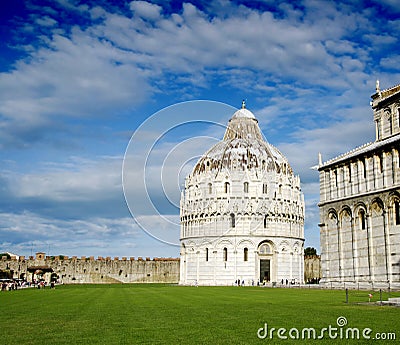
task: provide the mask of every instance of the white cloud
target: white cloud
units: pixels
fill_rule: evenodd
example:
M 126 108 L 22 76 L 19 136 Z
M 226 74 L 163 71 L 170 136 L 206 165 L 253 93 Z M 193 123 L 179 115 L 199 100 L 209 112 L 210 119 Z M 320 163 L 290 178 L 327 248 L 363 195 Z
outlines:
M 396 36 L 392 36 L 391 34 L 367 34 L 363 37 L 367 40 L 372 44 L 378 46 L 383 45 L 387 45 L 395 43 L 399 40 L 398 39 Z
M 141 17 L 145 19 L 149 19 L 153 20 L 159 18 L 162 8 L 156 4 L 152 4 L 148 2 L 144 1 L 132 1 L 130 4 L 130 8 L 135 14 L 136 15 Z
M 54 164 L 47 167 L 42 167 L 41 171 L 33 173 L 17 174 L 11 172 L 3 173 L 3 177 L 7 179 L 10 191 L 15 198 L 35 198 L 49 200 L 56 202 L 83 202 L 105 200 L 116 197 L 118 195 L 122 196 L 121 173 L 122 161 L 122 157 L 104 157 L 97 160 L 86 160 L 75 157 L 67 164 L 58 165 Z
M 281 95 L 296 79 L 297 89 L 318 88 L 342 89 L 346 87 L 359 88 L 371 77 L 365 67 L 370 60 L 370 47 L 361 45 L 354 33 L 356 28 L 366 38 L 393 43 L 395 38 L 371 26 L 366 12 L 354 13 L 350 7 L 332 3 L 305 2 L 303 13 L 289 5 L 281 7 L 282 17 L 270 12 L 262 12 L 241 6 L 239 11 L 226 10 L 225 16 L 211 16 L 188 3 L 183 4 L 183 9 L 181 13 L 162 14 L 161 6 L 143 1 L 132 1 L 129 6 L 140 18 L 151 19 L 151 23 L 136 17 L 131 18 L 101 7 L 75 6 L 61 0 L 58 4 L 69 10 L 92 16 L 97 20 L 87 27 L 71 27 L 70 33 L 58 34 L 51 30 L 41 45 L 30 53 L 29 59 L 19 61 L 11 72 L 0 74 L 0 132 L 4 144 L 17 142 L 31 131 L 38 134 L 36 141 L 44 136 L 40 133 L 63 119 L 59 116 L 77 117 L 112 116 L 143 102 L 154 92 L 171 92 L 179 90 L 182 98 L 192 97 L 195 88 L 206 88 L 217 79 L 221 87 L 256 91 L 262 94 L 265 84 L 274 97 Z M 51 17 L 36 18 L 43 25 L 50 25 Z
M 139 22 L 117 15 L 109 14 L 106 22 L 95 29 L 100 31 L 109 39 L 122 48 L 137 52 L 137 62 L 158 73 L 162 71 L 194 74 L 205 69 L 224 68 L 236 68 L 255 69 L 287 78 L 299 78 L 305 82 L 326 85 L 326 78 L 336 78 L 336 67 L 341 65 L 340 57 L 331 55 L 326 46 L 332 49 L 340 42 L 342 52 L 355 52 L 355 43 L 343 38 L 357 25 L 363 26 L 367 25 L 356 14 L 344 13 L 330 5 L 310 7 L 306 16 L 301 20 L 292 17 L 278 19 L 268 12 L 261 13 L 249 9 L 232 14 L 224 18 L 213 17 L 212 20 L 191 4 L 184 4 L 182 14 L 164 15 L 154 24 Z M 142 2 L 134 2 L 135 6 L 143 6 Z M 324 41 L 331 42 L 325 46 Z
M 118 218 L 114 219 L 101 217 L 95 217 L 85 220 L 64 220 L 44 217 L 31 212 L 26 212 L 18 214 L 2 212 L 0 216 L 0 252 L 10 251 L 26 256 L 31 255 L 38 251 L 46 252 L 46 255 L 57 255 L 61 254 L 70 256 L 74 255 L 81 256 L 113 256 L 120 257 L 124 256 L 163 257 L 179 257 L 179 248 L 162 242 L 152 238 L 135 223 L 131 217 Z M 153 221 L 148 216 L 148 221 L 155 226 L 159 225 L 157 218 Z
M 382 4 L 388 7 L 389 7 L 390 11 L 394 12 L 395 13 L 399 13 L 400 11 L 400 5 L 398 1 L 396 0 L 372 0 L 375 2 L 380 5 L 382 5 Z
M 317 129 L 309 130 L 304 129 L 296 133 L 296 137 L 290 137 L 291 140 L 280 143 L 278 147 L 287 158 L 297 174 L 299 174 L 303 181 L 308 182 L 317 180 L 318 173 L 309 169 L 318 164 L 318 153 L 321 153 L 324 161 L 349 151 L 352 149 L 365 143 L 365 137 L 372 137 L 373 131 L 368 121 L 356 121 L 347 123 L 336 123 L 329 127 Z
M 55 255 L 61 254 L 70 255 L 132 255 L 143 240 L 143 233 L 130 217 L 113 219 L 98 217 L 92 218 L 85 220 L 65 220 L 43 217 L 31 212 L 25 212 L 20 214 L 10 213 L 0 213 L 0 233 L 3 239 L 0 243 L 1 250 L 7 251 L 11 250 L 22 255 L 27 255 L 32 247 L 36 251 L 43 251 Z
M 45 16 L 41 18 L 37 18 L 35 22 L 39 25 L 42 26 L 48 27 L 52 27 L 56 25 L 57 25 L 57 21 L 52 18 L 48 16 Z
M 14 70 L 0 74 L 0 144 L 7 145 L 23 142 L 25 137 L 31 138 L 30 133 L 37 133 L 40 138 L 51 127 L 56 131 L 64 127 L 56 124 L 68 117 L 80 118 L 110 117 L 146 100 L 150 88 L 140 70 L 130 62 L 131 56 L 121 51 L 117 51 L 109 44 L 87 34 L 76 28 L 70 38 L 57 35 L 52 36 L 49 48 L 41 48 L 33 53 L 29 61 L 19 61 Z
M 395 56 L 390 56 L 383 58 L 380 60 L 380 64 L 383 68 L 387 68 L 395 70 L 400 71 L 400 68 L 398 62 L 398 55 L 393 55 Z

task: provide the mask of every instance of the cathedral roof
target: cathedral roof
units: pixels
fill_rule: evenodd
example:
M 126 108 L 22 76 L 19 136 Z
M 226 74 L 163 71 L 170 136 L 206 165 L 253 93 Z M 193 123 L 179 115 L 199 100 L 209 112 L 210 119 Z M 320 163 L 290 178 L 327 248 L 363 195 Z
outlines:
M 376 84 L 376 93 L 371 96 L 372 98 L 375 102 L 378 101 L 380 102 L 400 92 L 400 84 L 398 84 L 389 88 L 382 90 L 380 90 L 379 81 L 377 81 Z
M 224 169 L 244 171 L 246 169 L 261 169 L 259 170 L 293 173 L 287 160 L 279 150 L 265 141 L 259 127 L 258 122 L 253 113 L 245 108 L 244 101 L 241 109 L 237 110 L 229 121 L 222 141 L 210 148 L 200 159 L 193 170 L 193 174 L 214 170 L 218 171 Z
M 322 170 L 333 165 L 349 161 L 351 159 L 365 155 L 375 151 L 387 145 L 391 145 L 400 142 L 400 134 L 395 135 L 383 140 L 367 143 L 350 151 L 339 156 L 335 157 L 316 167 L 318 170 Z

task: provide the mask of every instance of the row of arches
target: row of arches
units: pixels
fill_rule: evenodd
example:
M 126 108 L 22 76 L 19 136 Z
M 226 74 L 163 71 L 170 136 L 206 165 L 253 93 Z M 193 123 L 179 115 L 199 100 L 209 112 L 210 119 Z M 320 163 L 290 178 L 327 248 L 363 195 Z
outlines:
M 260 192 L 263 194 L 268 194 L 269 190 L 270 190 L 269 185 L 275 190 L 275 186 L 271 186 L 271 182 L 269 183 L 265 182 L 261 183 L 257 181 L 253 184 L 257 184 L 256 189 L 260 188 Z M 217 190 L 216 185 L 211 182 L 207 183 L 207 188 L 206 190 L 208 195 L 213 195 Z M 242 188 L 238 190 L 246 194 L 249 193 L 251 183 L 247 181 L 243 182 L 241 182 Z M 223 181 L 223 193 L 228 194 L 232 192 L 231 186 L 232 188 L 232 182 L 225 181 L 224 183 Z M 195 190 L 199 191 L 199 187 L 196 183 L 194 191 Z M 283 183 L 279 183 L 278 185 L 279 191 L 281 188 Z M 187 188 L 190 190 L 191 185 Z M 199 193 L 195 194 L 196 195 Z
M 323 181 L 321 185 L 321 201 L 331 200 L 376 190 L 391 186 L 397 182 L 400 178 L 400 161 L 398 149 L 394 147 L 390 147 L 386 149 L 376 152 L 370 156 L 359 157 L 358 160 L 350 161 L 345 164 L 324 170 L 321 174 Z
M 344 204 L 337 208 L 331 207 L 327 210 L 325 222 L 321 231 L 321 238 L 323 261 L 323 271 L 328 281 L 349 281 L 353 282 L 370 280 L 387 282 L 400 280 L 400 253 L 396 250 L 397 244 L 400 240 L 400 197 L 398 192 L 391 192 L 378 197 L 365 198 L 352 205 Z
M 400 225 L 400 194 L 396 192 L 391 192 L 388 197 L 385 203 L 382 198 L 377 197 L 368 202 L 359 201 L 355 205 L 351 206 L 346 204 L 341 206 L 339 210 L 331 207 L 328 211 L 328 218 L 331 220 L 335 220 L 339 223 L 345 218 L 349 218 L 358 224 L 360 229 L 365 229 L 367 217 L 378 216 L 388 213 L 389 215 L 388 219 L 391 225 Z
M 212 219 L 215 218 L 218 220 L 223 220 L 229 218 L 231 221 L 231 227 L 235 227 L 236 219 L 245 218 L 257 221 L 263 218 L 264 227 L 266 227 L 267 222 L 273 219 L 275 220 L 279 218 L 286 219 L 284 218 L 298 221 L 305 219 L 301 213 L 276 213 L 278 214 L 270 213 L 265 214 L 261 213 L 252 213 L 244 212 L 232 213 L 226 212 L 224 213 L 203 214 L 197 215 L 186 215 L 181 217 L 181 222 L 186 223 L 191 221 Z
M 218 194 L 230 195 L 233 193 L 257 195 L 259 196 L 266 195 L 273 195 L 277 196 L 284 195 L 285 197 L 296 196 L 300 191 L 300 181 L 298 176 L 287 175 L 282 177 L 269 175 L 261 176 L 256 175 L 252 178 L 247 175 L 240 177 L 230 178 L 228 173 L 226 177 L 221 181 L 210 180 L 214 178 L 211 175 L 208 181 L 197 180 L 192 177 L 192 180 L 189 180 L 185 188 L 185 200 L 203 199 L 202 198 Z M 239 180 L 241 182 L 234 182 Z
M 294 241 L 283 238 L 266 238 L 262 239 L 244 238 L 236 243 L 234 239 L 223 238 L 216 241 L 204 241 L 200 243 L 193 241 L 182 242 L 180 268 L 181 275 L 180 284 L 191 284 L 195 282 L 204 285 L 224 285 L 231 284 L 238 279 L 248 282 L 275 282 L 284 279 L 293 279 L 298 282 L 302 282 L 304 265 L 303 252 L 303 241 L 299 240 Z
M 225 234 L 242 234 L 240 235 L 252 234 L 263 235 L 263 234 L 284 236 L 303 237 L 303 233 L 304 217 L 297 215 L 261 215 L 257 216 L 251 215 L 236 215 L 232 213 L 225 216 L 204 218 L 195 220 L 181 221 L 181 238 L 213 236 L 222 236 Z
M 276 254 L 283 253 L 302 254 L 302 242 L 298 240 L 294 241 L 294 242 L 283 239 L 279 240 L 265 239 L 257 243 L 249 238 L 242 240 L 235 244 L 233 241 L 226 239 L 221 239 L 218 241 L 208 241 L 197 244 L 196 242 L 192 241 L 185 242 L 181 244 L 181 256 L 190 253 L 203 254 L 206 262 L 210 257 L 210 253 L 215 253 L 222 252 L 223 261 L 227 261 L 228 256 L 228 252 L 235 253 L 243 252 L 243 259 L 247 258 L 248 260 L 249 251 L 258 254 Z
M 227 247 L 224 247 L 223 250 L 223 261 L 226 262 L 228 261 L 228 251 Z M 246 247 L 244 248 L 243 249 L 243 261 L 247 262 L 248 260 L 248 248 Z M 210 250 L 207 246 L 205 249 L 205 261 L 208 262 L 210 258 L 209 256 L 210 252 Z
M 274 216 L 290 217 L 295 216 L 303 216 L 304 210 L 302 203 L 295 201 L 270 201 L 260 200 L 262 201 L 248 199 L 238 200 L 229 200 L 226 199 L 222 200 L 217 200 L 216 202 L 210 201 L 186 208 L 181 206 L 181 221 L 212 217 L 228 216 L 232 213 L 243 216 L 259 216 L 267 213 Z

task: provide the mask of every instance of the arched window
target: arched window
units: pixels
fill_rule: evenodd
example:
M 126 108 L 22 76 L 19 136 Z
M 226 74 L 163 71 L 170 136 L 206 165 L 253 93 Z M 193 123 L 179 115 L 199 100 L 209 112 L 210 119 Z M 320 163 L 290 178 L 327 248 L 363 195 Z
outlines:
M 206 261 L 210 260 L 209 259 L 209 250 L 210 249 L 206 248 Z
M 361 176 L 362 173 L 362 177 L 365 178 L 364 162 L 363 161 L 359 161 L 358 172 Z
M 248 261 L 248 248 L 244 248 L 244 261 Z
M 360 229 L 363 230 L 367 229 L 366 228 L 366 222 L 365 211 L 361 209 L 359 212 Z
M 367 170 L 366 163 L 367 163 L 365 158 L 364 157 L 363 166 L 363 177 L 366 178 L 367 176 Z
M 397 109 L 397 118 L 398 122 L 397 123 L 399 128 L 400 126 L 400 107 L 398 108 Z
M 249 189 L 249 183 L 248 182 L 244 182 L 244 193 L 248 193 Z
M 267 189 L 267 184 L 263 184 L 263 194 L 267 194 L 268 188 Z
M 351 162 L 348 166 L 348 182 L 351 183 L 352 183 L 352 169 Z
M 400 168 L 400 159 L 398 150 L 394 149 L 393 148 L 394 153 L 393 156 L 397 158 L 397 168 Z
M 383 171 L 383 156 L 381 159 L 381 157 L 377 155 L 376 157 L 376 161 L 379 171 L 379 173 L 382 173 Z
M 234 228 L 235 228 L 235 216 L 232 212 L 230 215 L 231 219 L 231 227 Z
M 225 182 L 224 188 L 225 192 L 225 193 L 229 193 L 230 189 L 230 185 L 229 182 Z
M 381 122 L 379 118 L 376 122 L 376 128 L 377 138 L 378 140 L 381 139 Z
M 261 245 L 259 249 L 259 253 L 262 254 L 271 254 L 271 250 L 270 246 L 266 243 L 265 243 Z
M 397 124 L 399 128 L 400 126 L 400 108 L 397 108 L 397 121 L 398 119 Z
M 228 256 L 227 248 L 224 248 L 223 251 L 223 261 L 225 261 L 226 263 L 227 259 L 227 254 Z
M 211 194 L 212 194 L 212 185 L 210 182 L 208 185 L 208 193 Z
M 394 202 L 394 217 L 395 225 L 400 225 L 400 205 L 398 200 Z

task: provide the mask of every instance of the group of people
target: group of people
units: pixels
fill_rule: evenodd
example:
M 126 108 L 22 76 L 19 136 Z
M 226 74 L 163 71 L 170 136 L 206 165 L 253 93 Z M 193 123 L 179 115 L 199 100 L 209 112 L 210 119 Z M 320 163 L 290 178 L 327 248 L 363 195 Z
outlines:
M 0 285 L 1 287 L 1 291 L 8 291 L 17 290 L 18 288 L 25 287 L 36 287 L 39 289 L 44 289 L 48 284 L 47 282 L 43 281 L 35 281 L 31 283 L 32 282 L 13 280 L 9 279 L 7 280 L 3 280 Z M 55 288 L 55 283 L 51 281 L 50 286 L 51 288 Z
M 313 279 L 308 279 L 306 283 L 307 284 L 319 284 L 320 280 L 320 278 L 311 278 Z
M 282 287 L 284 285 L 288 286 L 290 282 L 290 285 L 294 285 L 296 284 L 296 280 L 295 279 L 291 279 L 290 281 L 287 279 L 283 279 L 282 277 L 281 282 Z
M 1 291 L 6 291 L 17 290 L 18 287 L 20 287 L 20 283 L 16 281 L 12 280 L 8 280 L 7 282 L 6 280 L 1 282 Z
M 235 286 L 246 286 L 245 280 L 242 280 L 239 279 L 235 280 Z M 253 280 L 249 281 L 248 282 L 248 286 L 255 286 L 255 281 Z M 260 286 L 260 281 L 257 281 L 257 286 Z
M 43 289 L 49 284 L 45 281 L 41 281 L 36 284 L 36 285 L 38 289 Z M 50 288 L 53 289 L 55 288 L 55 284 L 53 280 L 50 284 Z

